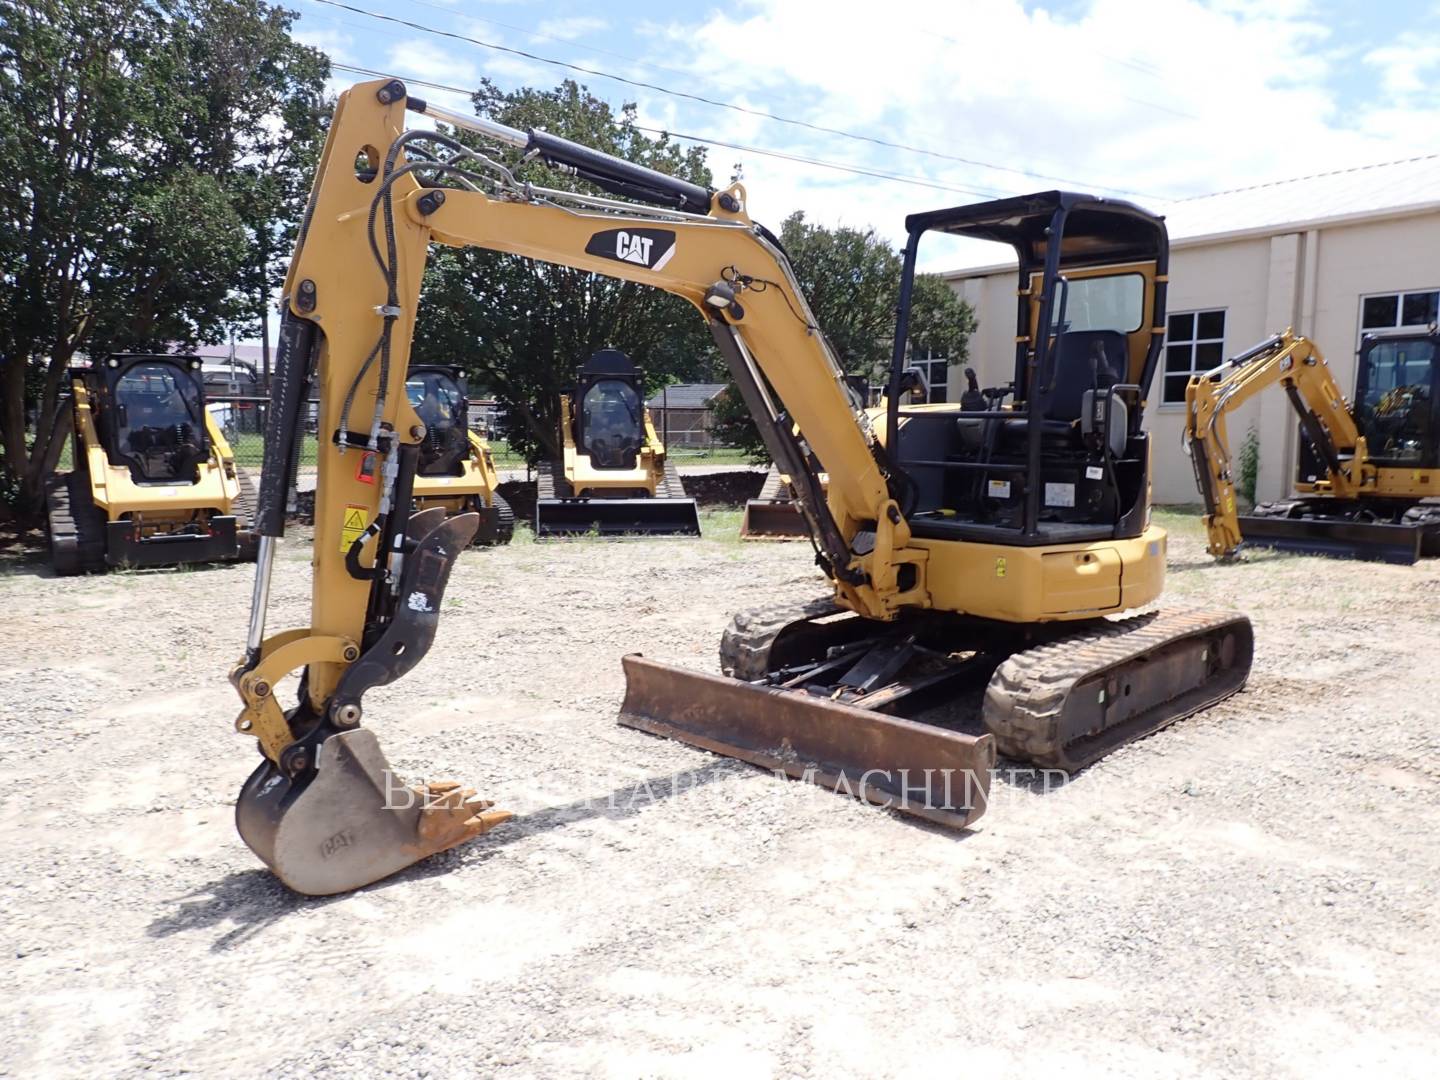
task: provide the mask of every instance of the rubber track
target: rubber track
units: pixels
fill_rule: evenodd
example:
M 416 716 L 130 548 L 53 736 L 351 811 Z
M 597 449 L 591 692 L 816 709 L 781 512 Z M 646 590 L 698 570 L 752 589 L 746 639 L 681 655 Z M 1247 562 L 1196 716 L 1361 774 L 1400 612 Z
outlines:
M 663 475 L 661 481 L 657 486 L 656 497 L 663 498 L 684 499 L 688 497 L 677 466 L 667 459 L 663 465 Z
M 476 534 L 475 546 L 497 546 L 510 543 L 513 537 L 515 520 L 513 510 L 508 502 L 496 492 L 492 494 L 492 505 L 488 507 L 481 505 L 477 509 L 481 515 L 482 523 Z M 494 540 L 482 539 L 492 532 L 494 536 Z M 493 515 L 494 522 L 493 527 L 486 522 Z
M 102 571 L 106 568 L 104 518 L 90 498 L 89 485 L 85 474 L 77 470 L 67 474 L 50 477 L 46 484 L 47 522 L 52 566 L 57 575 L 65 576 Z
M 1058 743 L 1058 722 L 1069 694 L 1077 682 L 1097 672 L 1147 654 L 1171 642 L 1204 633 L 1234 619 L 1235 612 L 1204 610 L 1141 613 L 1011 655 L 996 671 L 986 691 L 984 719 L 987 730 L 995 736 L 1000 754 L 1048 767 L 1078 769 L 1115 748 L 1102 739 L 1093 754 L 1071 758 L 1068 747 Z M 1155 723 L 1140 734 L 1148 734 L 1197 711 L 1193 708 Z
M 721 669 L 725 675 L 745 681 L 752 681 L 763 678 L 769 672 L 768 663 L 771 647 L 780 632 L 796 622 L 819 618 L 842 610 L 828 596 L 800 604 L 773 604 L 750 609 L 737 613 L 722 635 L 719 654 Z
M 256 493 L 258 486 L 252 482 L 249 472 L 243 467 L 236 465 L 236 474 L 239 490 L 239 494 L 232 504 L 231 513 L 237 518 L 236 533 L 239 551 L 236 560 L 244 562 L 254 561 L 257 557 L 259 536 L 255 531 L 256 515 Z
M 558 462 L 540 462 L 536 470 L 537 499 L 571 498 L 572 494 L 570 486 L 563 476 L 563 465 Z
M 778 468 L 771 466 L 766 475 L 765 480 L 757 497 L 758 501 L 774 502 L 791 501 L 792 497 L 787 485 L 783 484 Z

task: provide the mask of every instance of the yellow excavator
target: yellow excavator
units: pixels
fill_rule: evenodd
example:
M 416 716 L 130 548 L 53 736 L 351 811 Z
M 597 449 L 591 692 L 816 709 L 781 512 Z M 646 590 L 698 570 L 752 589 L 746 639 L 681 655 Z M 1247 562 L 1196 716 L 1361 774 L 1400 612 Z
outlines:
M 1347 401 L 1317 345 L 1287 328 L 1209 371 L 1192 377 L 1187 387 L 1185 438 L 1202 498 L 1209 553 L 1230 559 L 1242 545 L 1409 564 L 1425 556 L 1440 556 L 1440 336 L 1433 327 L 1423 332 L 1364 337 L 1358 354 L 1356 408 Z M 1250 514 L 1239 514 L 1226 417 L 1252 398 L 1277 384 L 1285 391 L 1300 421 L 1300 445 L 1294 498 L 1257 505 Z
M 622 351 L 607 348 L 592 355 L 578 371 L 573 391 L 559 396 L 559 439 L 562 455 L 558 461 L 542 463 L 538 469 L 534 525 L 537 540 L 587 534 L 636 537 L 701 536 L 697 503 L 686 495 L 680 475 L 656 433 L 643 397 L 644 376 Z
M 983 815 L 997 751 L 1068 771 L 1236 692 L 1247 678 L 1254 644 L 1248 618 L 1230 611 L 1145 611 L 1164 588 L 1166 533 L 1150 521 L 1145 393 L 1160 359 L 1169 246 L 1162 220 L 1126 202 L 1055 191 L 910 216 L 886 414 L 873 418 L 857 406 L 775 236 L 749 218 L 742 184 L 712 191 L 538 130 L 522 131 L 423 102 L 396 80 L 364 82 L 341 94 L 288 275 L 266 452 L 276 461 L 294 457 L 308 383 L 321 386 L 311 618 L 306 627 L 267 634 L 267 597 L 285 497 L 283 472 L 266 470 L 259 497 L 260 546 L 246 652 L 230 676 L 244 703 L 235 727 L 258 741 L 262 759 L 237 798 L 237 827 L 246 844 L 291 888 L 316 895 L 356 888 L 493 828 L 510 815 L 453 782 L 410 787 L 396 778 L 368 725 L 363 695 L 412 669 L 433 642 L 449 571 L 477 525 L 474 514 L 408 513 L 425 426 L 404 392 L 405 368 L 429 244 L 484 247 L 655 286 L 690 301 L 705 319 L 777 466 L 792 479 L 829 591 L 800 608 L 772 603 L 736 616 L 721 640 L 721 676 L 626 656 L 622 723 L 781 771 L 956 829 Z M 919 241 L 930 230 L 1003 242 L 1019 256 L 1014 382 L 981 411 L 940 404 L 902 406 L 909 308 Z M 511 151 L 573 174 L 606 194 L 570 191 L 516 179 Z M 972 725 L 922 708 L 984 693 L 983 716 Z M 470 144 L 434 127 L 406 129 L 407 110 L 478 138 Z M 288 674 L 303 673 L 297 702 L 283 706 L 274 688 Z M 362 454 L 374 455 L 376 483 L 356 474 Z M 824 492 L 801 441 L 829 471 Z
M 412 365 L 406 384 L 407 397 L 426 429 L 413 487 L 413 507 L 418 511 L 440 506 L 449 514 L 473 511 L 479 517 L 473 543 L 482 547 L 509 543 L 513 536 L 514 518 L 510 505 L 499 493 L 499 477 L 488 442 L 468 426 L 469 399 L 463 374 L 458 367 L 442 365 Z
M 74 468 L 51 476 L 46 485 L 47 530 L 52 567 L 59 576 L 101 571 L 109 567 L 148 567 L 255 558 L 256 540 L 252 527 L 254 493 L 249 478 L 238 472 L 230 445 L 206 406 L 200 358 L 180 355 L 112 354 L 92 366 L 71 368 L 69 397 L 61 403 L 60 422 L 68 427 Z M 58 452 L 66 441 L 63 436 L 53 442 Z

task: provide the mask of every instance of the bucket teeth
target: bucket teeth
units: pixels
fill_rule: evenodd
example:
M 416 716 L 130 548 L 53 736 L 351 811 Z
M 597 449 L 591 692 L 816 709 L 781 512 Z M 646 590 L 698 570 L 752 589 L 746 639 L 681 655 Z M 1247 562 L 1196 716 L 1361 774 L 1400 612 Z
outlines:
M 515 816 L 510 811 L 493 810 L 494 802 L 480 798 L 474 789 L 464 788 L 456 781 L 434 781 L 421 788 L 412 789 L 420 802 L 421 811 L 417 832 L 420 843 L 432 853 L 442 851 L 485 833 Z

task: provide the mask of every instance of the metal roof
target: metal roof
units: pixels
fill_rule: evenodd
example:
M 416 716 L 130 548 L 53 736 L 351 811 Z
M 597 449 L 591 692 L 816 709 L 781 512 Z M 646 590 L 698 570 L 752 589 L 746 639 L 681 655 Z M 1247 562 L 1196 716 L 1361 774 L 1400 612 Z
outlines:
M 653 409 L 662 408 L 679 409 L 683 408 L 700 409 L 707 408 L 712 400 L 726 389 L 726 384 L 673 384 L 647 401 L 647 407 Z
M 1164 216 L 1172 245 L 1181 247 L 1249 236 L 1276 235 L 1310 228 L 1429 211 L 1440 211 L 1440 153 L 1390 162 L 1326 172 L 1154 204 L 1148 208 Z M 1015 266 L 1014 261 L 997 258 L 998 249 L 988 253 L 978 249 L 970 260 L 942 273 L 947 277 L 965 277 Z

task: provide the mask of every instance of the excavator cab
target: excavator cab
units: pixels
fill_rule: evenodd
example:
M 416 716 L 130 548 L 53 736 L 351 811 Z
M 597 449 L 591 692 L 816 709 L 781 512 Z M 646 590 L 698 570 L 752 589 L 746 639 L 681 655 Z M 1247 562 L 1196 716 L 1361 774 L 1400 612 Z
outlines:
M 1371 460 L 1382 466 L 1418 468 L 1440 468 L 1440 335 L 1433 331 L 1427 334 L 1365 337 L 1358 356 L 1356 395 L 1356 424 L 1366 441 Z M 1311 450 L 1308 441 L 1302 440 L 1303 450 Z
M 448 514 L 475 512 L 480 520 L 472 543 L 481 547 L 508 543 L 513 538 L 514 518 L 510 505 L 498 492 L 500 481 L 488 443 L 469 427 L 469 397 L 464 375 L 458 367 L 443 365 L 413 365 L 408 372 L 405 386 L 406 398 L 426 429 L 420 443 L 412 496 L 417 512 L 438 507 Z
M 910 217 L 907 222 L 911 238 L 903 307 L 907 309 L 914 251 L 922 234 L 933 231 L 1009 244 L 1019 256 L 1019 297 L 1012 381 L 1006 386 L 968 391 L 958 411 L 953 405 L 905 405 L 897 392 L 887 396 L 886 430 L 898 430 L 892 462 L 908 482 L 909 518 L 915 537 L 1022 545 L 1089 542 L 1140 536 L 1146 526 L 1149 450 L 1143 419 L 1144 394 L 1159 360 L 1168 246 L 1161 220 L 1127 203 L 1059 192 L 1045 193 Z M 894 379 L 902 382 L 907 330 L 903 320 L 897 336 Z

